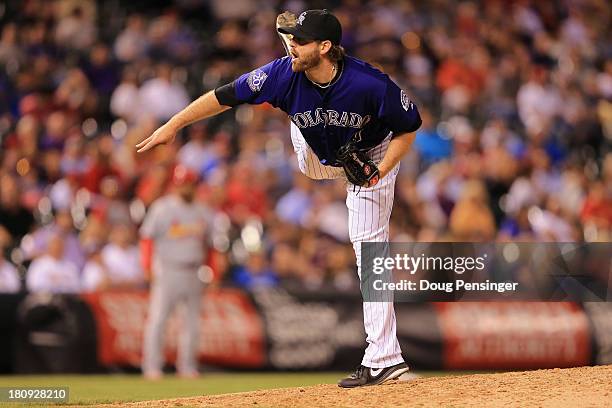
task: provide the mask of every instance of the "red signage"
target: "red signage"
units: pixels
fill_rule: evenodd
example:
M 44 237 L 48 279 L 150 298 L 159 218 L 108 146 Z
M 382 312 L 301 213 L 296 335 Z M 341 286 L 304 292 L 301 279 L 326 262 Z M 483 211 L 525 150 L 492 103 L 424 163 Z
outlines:
M 441 329 L 444 348 L 444 366 L 449 369 L 486 369 L 571 367 L 590 364 L 590 330 L 587 318 L 583 310 L 577 305 L 572 303 L 504 302 L 474 302 L 472 303 L 439 303 L 435 304 Z
M 207 290 L 202 298 L 199 326 L 200 328 L 199 361 L 227 366 L 260 367 L 265 364 L 265 342 L 263 322 L 249 298 L 239 290 L 229 289 Z M 132 291 L 114 291 L 85 294 L 81 297 L 92 307 L 98 330 L 98 357 L 101 365 L 127 365 L 140 366 L 142 349 L 143 335 L 149 304 L 149 293 Z M 177 310 L 167 321 L 165 341 L 165 353 L 168 362 L 174 362 L 182 322 Z

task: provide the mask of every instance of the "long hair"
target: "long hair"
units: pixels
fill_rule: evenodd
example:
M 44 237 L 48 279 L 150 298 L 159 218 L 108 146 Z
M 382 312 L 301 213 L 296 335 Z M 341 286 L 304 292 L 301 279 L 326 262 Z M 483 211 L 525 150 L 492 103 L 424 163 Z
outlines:
M 344 56 L 346 55 L 345 51 L 343 47 L 339 45 L 333 45 L 332 43 L 332 46 L 330 50 L 326 54 L 330 61 L 335 63 L 340 61 L 343 60 Z

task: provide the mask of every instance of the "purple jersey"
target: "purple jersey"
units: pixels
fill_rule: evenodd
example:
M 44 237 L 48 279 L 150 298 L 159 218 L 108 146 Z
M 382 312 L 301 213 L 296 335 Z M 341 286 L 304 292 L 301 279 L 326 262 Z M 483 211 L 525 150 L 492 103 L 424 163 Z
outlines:
M 257 104 L 267 102 L 287 113 L 292 121 L 300 130 L 304 138 L 323 164 L 336 165 L 336 153 L 340 147 L 352 138 L 358 141 L 357 146 L 363 150 L 368 150 L 380 144 L 390 132 L 397 134 L 416 131 L 422 123 L 416 107 L 407 96 L 388 76 L 365 62 L 352 57 L 346 56 L 343 61 L 342 71 L 329 88 L 322 90 L 312 83 L 303 72 L 292 72 L 290 57 L 283 57 L 239 77 L 234 83 L 236 99 L 244 103 Z

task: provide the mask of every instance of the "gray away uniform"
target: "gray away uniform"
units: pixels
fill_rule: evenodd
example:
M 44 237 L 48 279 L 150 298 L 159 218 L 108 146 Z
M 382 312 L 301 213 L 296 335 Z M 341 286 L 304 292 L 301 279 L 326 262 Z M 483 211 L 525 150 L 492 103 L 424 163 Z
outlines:
M 144 373 L 161 371 L 164 361 L 163 345 L 164 341 L 165 323 L 177 304 L 181 302 L 184 306 L 182 333 L 178 346 L 177 369 L 178 373 L 191 374 L 197 372 L 197 355 L 202 285 L 197 273 L 205 258 L 207 252 L 206 247 L 212 224 L 212 213 L 204 206 L 196 202 L 188 203 L 173 195 L 167 195 L 156 200 L 151 206 L 140 230 L 141 238 L 153 240 L 153 278 L 148 319 L 145 330 L 143 361 L 142 369 Z

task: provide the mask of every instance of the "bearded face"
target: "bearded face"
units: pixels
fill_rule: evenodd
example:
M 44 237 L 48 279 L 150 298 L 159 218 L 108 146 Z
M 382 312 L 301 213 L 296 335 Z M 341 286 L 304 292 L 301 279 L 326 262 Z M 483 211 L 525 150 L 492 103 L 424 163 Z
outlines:
M 291 48 L 290 52 L 292 59 L 292 70 L 295 72 L 303 72 L 310 69 L 315 67 L 319 64 L 321 60 L 321 56 L 318 48 L 316 43 L 313 42 L 306 45 L 293 47 Z
M 196 187 L 195 183 L 185 183 L 177 188 L 177 192 L 182 199 L 186 202 L 188 202 L 188 203 L 193 201 L 195 197 Z

